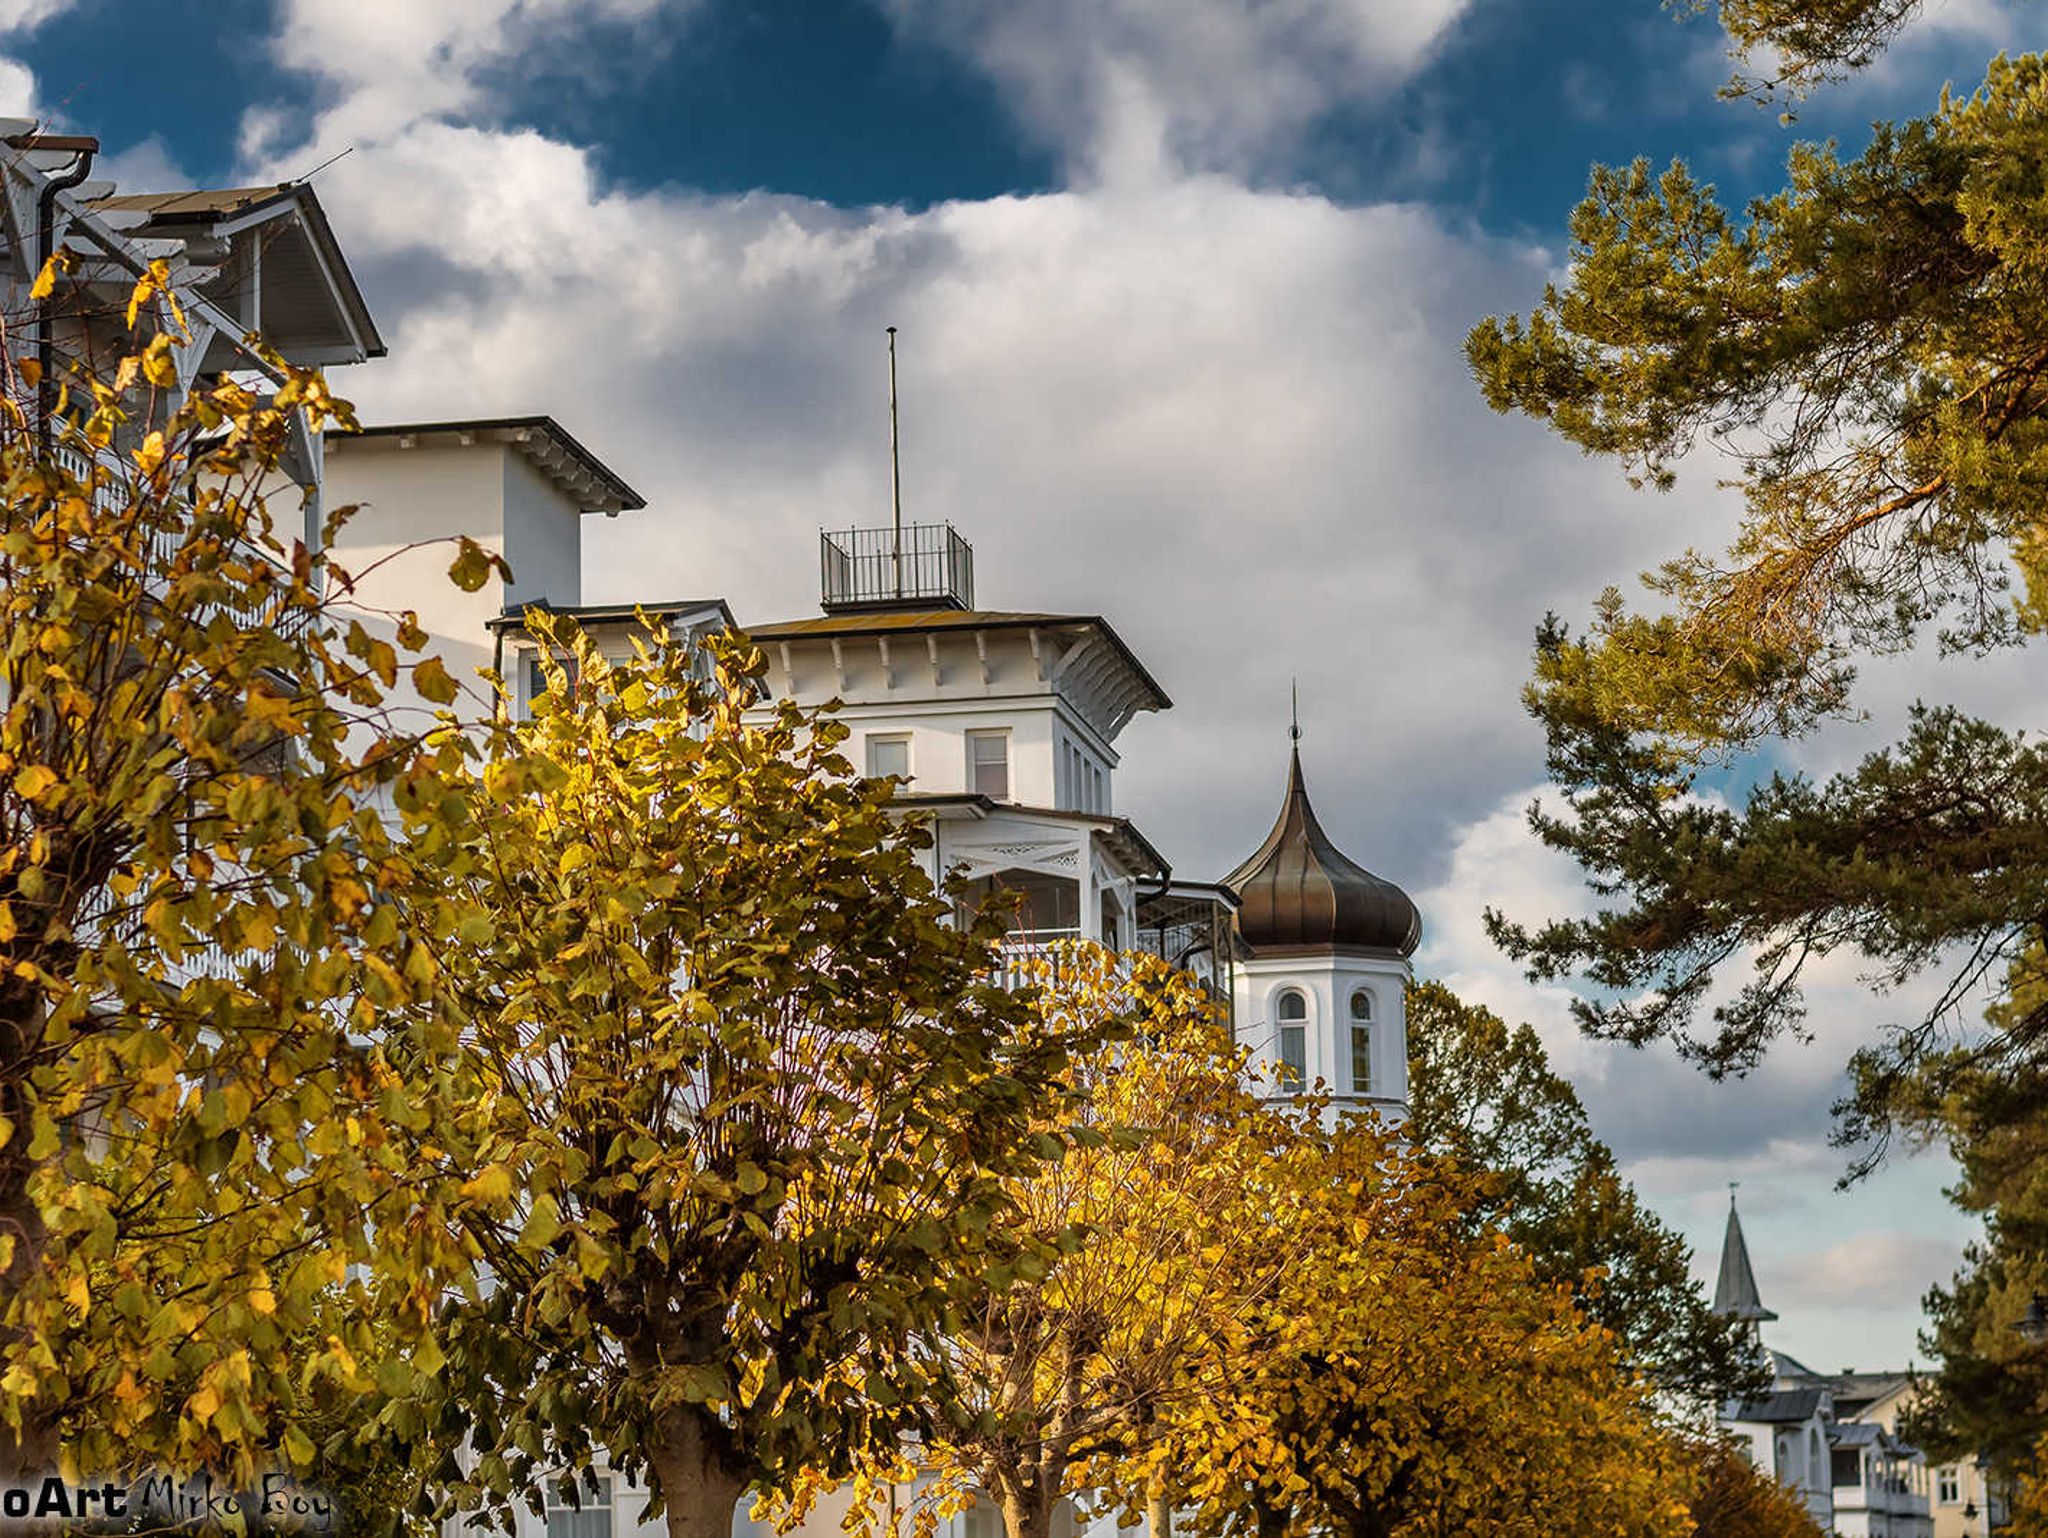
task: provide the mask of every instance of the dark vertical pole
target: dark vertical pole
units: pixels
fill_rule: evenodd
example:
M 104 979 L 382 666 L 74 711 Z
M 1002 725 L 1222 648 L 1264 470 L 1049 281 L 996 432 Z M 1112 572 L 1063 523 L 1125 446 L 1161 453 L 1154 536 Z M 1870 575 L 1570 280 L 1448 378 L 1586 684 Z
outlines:
M 902 555 L 902 528 L 896 363 L 896 326 L 887 327 L 889 372 L 889 409 L 892 486 L 894 593 L 899 601 L 903 596 Z

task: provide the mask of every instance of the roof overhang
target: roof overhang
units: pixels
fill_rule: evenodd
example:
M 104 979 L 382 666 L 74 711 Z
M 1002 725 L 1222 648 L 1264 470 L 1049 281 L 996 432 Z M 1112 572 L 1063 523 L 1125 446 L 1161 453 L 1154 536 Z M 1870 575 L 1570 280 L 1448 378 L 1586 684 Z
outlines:
M 536 610 L 570 620 L 586 630 L 599 627 L 637 625 L 643 616 L 648 620 L 673 625 L 715 619 L 724 629 L 734 628 L 733 614 L 723 598 L 706 598 L 653 603 L 598 605 L 557 605 L 541 602 L 510 607 L 485 622 L 488 628 L 501 634 L 525 631 L 528 614 Z
M 349 363 L 386 355 L 387 349 L 317 197 L 309 183 L 291 182 L 272 186 L 116 195 L 92 200 L 84 205 L 102 224 L 136 240 L 182 241 L 195 267 L 216 272 L 196 285 L 199 292 L 298 365 L 313 366 Z M 210 355 L 201 368 L 238 367 L 226 351 L 218 365 Z M 228 350 L 228 338 L 214 344 Z
M 1088 826 L 1131 870 L 1170 881 L 1171 867 L 1162 855 L 1127 818 L 998 801 L 979 793 L 899 793 L 890 804 L 908 811 L 929 814 L 944 820 L 982 820 L 1006 811 L 1033 819 L 1051 819 Z
M 503 443 L 515 448 L 583 512 L 614 515 L 622 510 L 641 510 L 647 503 L 637 491 L 549 415 L 528 416 L 437 422 L 382 424 L 350 432 L 337 430 L 327 433 L 329 447 L 354 441 L 393 442 L 399 449 L 433 445 L 471 446 L 479 442 Z
M 1041 679 L 1068 698 L 1105 743 L 1111 742 L 1138 711 L 1170 709 L 1172 700 L 1109 623 L 1102 616 L 929 609 L 916 612 L 861 611 L 750 627 L 747 636 L 757 643 L 790 643 L 920 635 L 1021 632 L 1029 636 Z

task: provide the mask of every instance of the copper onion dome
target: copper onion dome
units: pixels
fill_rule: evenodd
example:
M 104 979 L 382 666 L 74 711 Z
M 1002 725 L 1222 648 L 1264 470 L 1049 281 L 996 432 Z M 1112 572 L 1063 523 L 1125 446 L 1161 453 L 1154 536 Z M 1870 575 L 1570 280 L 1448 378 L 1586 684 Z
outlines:
M 1341 853 L 1321 827 L 1306 794 L 1298 746 L 1292 755 L 1287 792 L 1278 820 L 1260 848 L 1223 882 L 1242 899 L 1236 919 L 1240 936 L 1255 949 L 1319 947 L 1366 949 L 1410 956 L 1421 939 L 1421 918 L 1416 906 L 1400 887 L 1368 871 Z

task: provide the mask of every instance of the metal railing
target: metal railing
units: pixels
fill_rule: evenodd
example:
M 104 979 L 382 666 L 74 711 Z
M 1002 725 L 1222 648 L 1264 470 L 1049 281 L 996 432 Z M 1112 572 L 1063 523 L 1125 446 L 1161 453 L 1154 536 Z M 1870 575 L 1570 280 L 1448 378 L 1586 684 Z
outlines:
M 1087 938 L 1079 928 L 1012 930 L 1000 941 L 997 978 L 1003 988 L 1014 991 L 1031 983 L 1047 981 L 1045 968 L 1049 966 L 1056 977 L 1062 944 Z
M 101 512 L 111 513 L 118 507 L 127 467 L 111 456 L 100 461 L 97 477 L 93 453 L 75 443 L 60 442 L 50 445 L 51 459 L 66 473 L 90 490 L 95 505 Z M 220 604 L 207 604 L 194 607 L 190 618 L 203 626 L 217 613 L 227 613 L 240 629 L 269 628 L 287 639 L 298 639 L 319 618 L 315 610 L 302 605 L 288 606 L 268 618 Z M 159 596 L 163 570 L 174 560 L 186 536 L 182 531 L 160 526 L 149 533 L 146 582 L 152 585 L 153 596 Z M 289 590 L 291 574 L 271 551 L 250 540 L 241 546 L 244 557 L 269 567 L 278 590 Z
M 892 528 L 871 528 L 821 532 L 821 604 L 827 612 L 914 606 L 971 609 L 973 605 L 973 550 L 949 524 L 923 524 Z

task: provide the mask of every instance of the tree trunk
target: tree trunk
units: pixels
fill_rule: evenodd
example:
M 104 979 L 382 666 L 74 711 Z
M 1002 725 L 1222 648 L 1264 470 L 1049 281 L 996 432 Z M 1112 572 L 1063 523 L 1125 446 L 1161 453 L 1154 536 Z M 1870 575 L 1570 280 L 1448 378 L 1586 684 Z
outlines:
M 1147 1511 L 1147 1526 L 1149 1538 L 1172 1538 L 1172 1506 L 1162 1483 L 1154 1481 L 1148 1490 Z
M 1002 1508 L 1007 1538 L 1052 1538 L 1052 1517 L 1057 1495 L 1048 1497 L 1045 1486 L 1040 1480 L 1029 1479 L 1007 1486 L 1002 1492 Z
M 14 1239 L 11 1262 L 0 1276 L 0 1301 L 9 1297 L 32 1277 L 42 1260 L 47 1231 L 38 1210 L 27 1194 L 25 1160 L 19 1170 L 7 1172 L 18 1177 L 7 1181 L 8 1191 L 0 1200 L 0 1231 Z M 25 1487 L 58 1467 L 59 1439 L 55 1422 L 49 1415 L 24 1406 L 19 1434 L 0 1423 L 0 1484 Z M 26 1140 L 27 1115 L 15 1117 L 16 1139 Z
M 666 1411 L 657 1422 L 655 1438 L 649 1448 L 649 1462 L 664 1500 L 668 1538 L 732 1538 L 734 1511 L 747 1483 L 725 1467 L 712 1440 L 714 1428 L 700 1408 L 685 1406 Z

